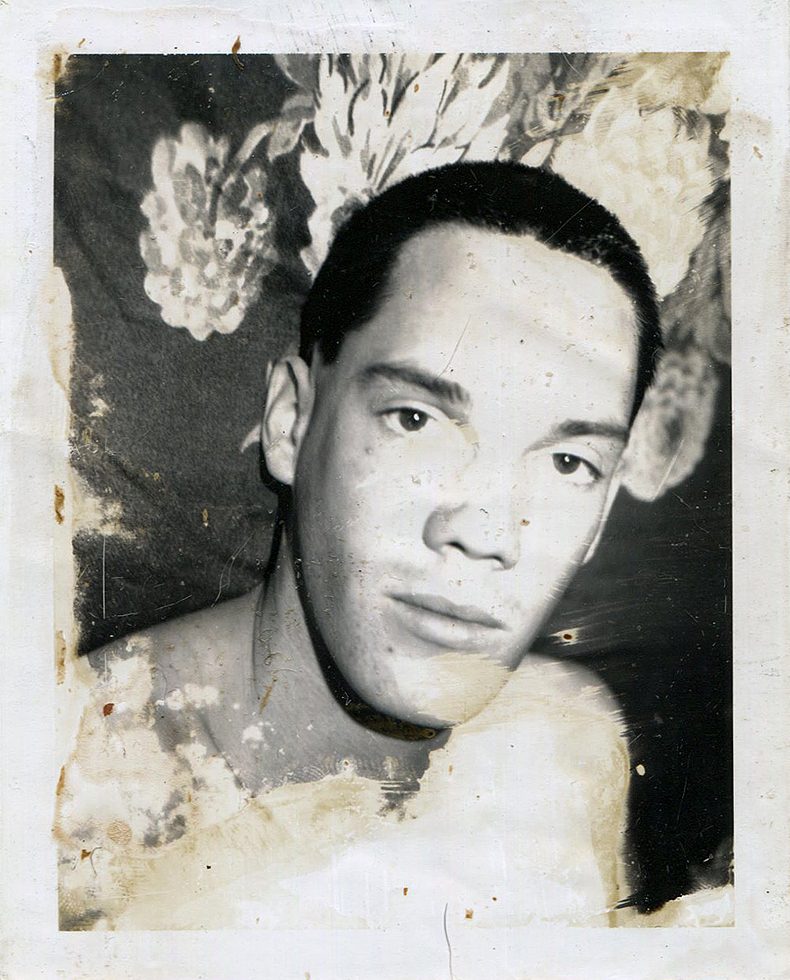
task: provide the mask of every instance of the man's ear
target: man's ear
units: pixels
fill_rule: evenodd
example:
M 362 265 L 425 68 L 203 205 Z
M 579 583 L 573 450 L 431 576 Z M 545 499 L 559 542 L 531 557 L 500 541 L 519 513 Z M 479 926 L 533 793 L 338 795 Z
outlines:
M 588 563 L 594 555 L 600 542 L 612 507 L 615 499 L 622 484 L 622 471 L 621 466 L 618 466 L 609 486 L 595 536 L 588 548 L 586 554 L 582 560 L 582 564 Z
M 268 472 L 283 485 L 292 486 L 300 446 L 306 431 L 312 409 L 314 394 L 313 381 L 309 367 L 302 358 L 293 355 L 269 364 L 266 371 L 267 393 L 261 432 L 262 447 Z

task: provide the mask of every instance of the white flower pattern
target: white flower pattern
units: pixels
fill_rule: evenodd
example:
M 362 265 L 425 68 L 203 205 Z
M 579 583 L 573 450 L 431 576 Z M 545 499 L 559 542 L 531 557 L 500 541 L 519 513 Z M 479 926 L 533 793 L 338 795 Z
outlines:
M 162 137 L 154 148 L 152 160 L 153 189 L 145 196 L 141 206 L 150 228 L 141 235 L 140 248 L 148 270 L 144 286 L 149 297 L 160 306 L 164 321 L 173 326 L 186 328 L 196 340 L 205 340 L 212 332 L 231 333 L 238 327 L 247 309 L 259 292 L 262 275 L 274 260 L 268 209 L 263 201 L 267 178 L 261 169 L 232 167 L 228 173 L 228 139 L 214 140 L 203 127 L 192 123 L 184 124 L 177 138 Z

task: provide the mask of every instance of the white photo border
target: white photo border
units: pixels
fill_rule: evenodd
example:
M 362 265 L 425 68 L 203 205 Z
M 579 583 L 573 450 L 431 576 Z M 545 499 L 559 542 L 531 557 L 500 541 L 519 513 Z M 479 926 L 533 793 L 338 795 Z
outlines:
M 788 300 L 788 14 L 785 5 L 767 0 L 699 0 L 625 5 L 619 0 L 529 3 L 512 0 L 404 2 L 304 0 L 168 8 L 144 1 L 133 10 L 108 0 L 99 9 L 10 0 L 0 5 L 4 97 L 0 102 L 2 253 L 0 269 L 1 486 L 0 627 L 4 659 L 0 719 L 2 853 L 0 974 L 15 978 L 42 976 L 133 978 L 375 977 L 621 978 L 755 978 L 780 977 L 790 956 L 790 766 L 789 677 L 790 625 L 787 402 L 790 398 L 790 304 Z M 406 944 L 397 932 L 60 933 L 57 927 L 55 846 L 51 833 L 55 788 L 64 751 L 57 741 L 54 638 L 65 609 L 53 609 L 53 578 L 68 577 L 69 533 L 53 519 L 53 485 L 66 483 L 68 410 L 60 365 L 68 358 L 68 336 L 54 334 L 48 318 L 46 286 L 52 258 L 53 58 L 57 53 L 228 53 L 237 36 L 246 52 L 398 50 L 539 51 L 730 51 L 732 60 L 734 579 L 734 725 L 737 880 L 735 926 L 722 929 L 563 929 L 545 926 L 469 933 L 447 939 L 441 921 L 429 923 Z

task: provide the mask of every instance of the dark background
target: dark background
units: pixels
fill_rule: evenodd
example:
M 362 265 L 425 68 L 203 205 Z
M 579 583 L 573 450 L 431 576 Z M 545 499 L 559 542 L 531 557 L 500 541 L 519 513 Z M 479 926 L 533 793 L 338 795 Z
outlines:
M 72 368 L 72 462 L 84 490 L 109 505 L 120 504 L 119 528 L 78 532 L 74 540 L 81 653 L 144 626 L 241 594 L 260 580 L 267 561 L 276 500 L 263 486 L 257 449 L 240 454 L 239 445 L 261 415 L 265 362 L 293 344 L 308 278 L 296 261 L 274 271 L 237 332 L 198 343 L 186 332 L 166 325 L 142 288 L 146 270 L 137 244 L 146 224 L 139 205 L 149 186 L 152 147 L 161 134 L 175 135 L 183 121 L 198 121 L 237 146 L 252 125 L 275 114 L 291 86 L 268 56 L 245 56 L 243 70 L 228 56 L 78 56 L 70 59 L 57 85 L 54 255 L 71 291 L 75 332 Z M 728 370 L 718 365 L 720 384 L 716 415 L 705 458 L 690 479 L 649 505 L 621 493 L 599 551 L 568 592 L 536 648 L 579 659 L 602 674 L 619 699 L 627 721 L 634 769 L 630 819 L 632 881 L 638 906 L 649 909 L 699 883 L 725 880 L 732 834 L 730 390 Z M 277 160 L 266 201 L 276 214 L 308 203 L 293 154 Z M 291 222 L 286 251 L 294 255 L 307 239 L 306 225 Z M 101 415 L 96 397 L 110 408 Z

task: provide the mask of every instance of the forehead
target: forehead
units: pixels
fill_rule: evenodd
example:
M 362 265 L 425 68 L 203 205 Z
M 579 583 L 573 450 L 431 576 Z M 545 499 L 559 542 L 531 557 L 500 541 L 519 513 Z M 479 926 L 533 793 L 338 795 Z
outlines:
M 495 383 L 499 398 L 512 381 L 516 388 L 546 376 L 583 383 L 594 378 L 613 385 L 620 397 L 610 401 L 609 409 L 629 411 L 636 360 L 637 338 L 632 301 L 606 270 L 589 261 L 553 249 L 530 238 L 454 224 L 428 229 L 408 241 L 399 253 L 376 315 L 360 329 L 349 333 L 341 347 L 340 359 L 349 371 L 370 362 L 407 361 L 466 386 L 474 399 L 476 387 L 490 390 Z
M 593 323 L 596 313 L 607 314 L 597 326 L 600 332 L 612 318 L 634 324 L 632 301 L 606 269 L 578 256 L 550 248 L 527 235 L 514 235 L 456 224 L 449 224 L 428 230 L 408 241 L 397 258 L 388 286 L 387 302 L 392 305 L 445 303 L 460 306 L 466 304 L 489 323 L 502 323 L 502 313 L 506 311 L 514 327 L 548 323 L 578 335 L 578 323 L 591 323 L 591 338 L 595 344 Z

